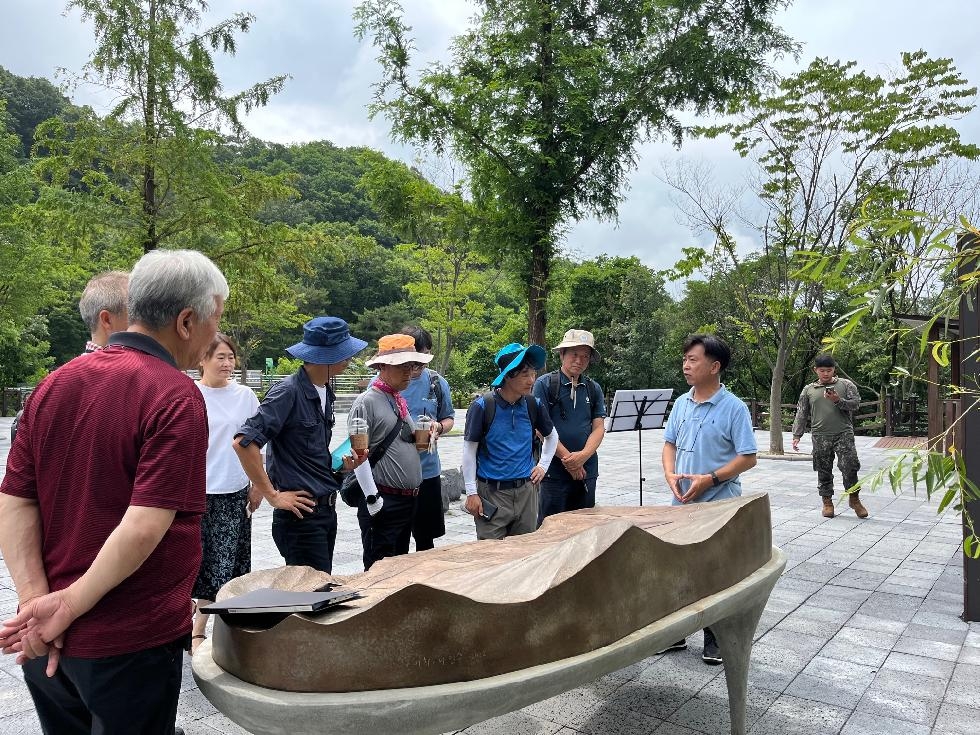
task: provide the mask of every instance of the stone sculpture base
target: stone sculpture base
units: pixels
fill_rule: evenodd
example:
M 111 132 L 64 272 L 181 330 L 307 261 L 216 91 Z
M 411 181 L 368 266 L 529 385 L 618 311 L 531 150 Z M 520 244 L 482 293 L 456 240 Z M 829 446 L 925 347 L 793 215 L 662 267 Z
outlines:
M 785 563 L 782 553 L 772 547 L 768 497 L 760 495 L 678 507 L 588 509 L 549 517 L 536 533 L 495 541 L 477 541 L 379 561 L 367 574 L 334 578 L 306 567 L 286 567 L 255 572 L 233 580 L 218 593 L 218 600 L 263 586 L 292 590 L 311 590 L 330 580 L 358 588 L 364 597 L 316 615 L 290 615 L 268 619 L 228 616 L 215 619 L 213 638 L 195 655 L 194 670 L 202 691 L 233 720 L 261 732 L 369 732 L 440 733 L 525 706 L 630 664 L 709 624 L 715 630 L 726 662 L 734 733 L 743 731 L 746 682 L 752 635 L 770 591 Z
M 736 585 L 701 600 L 600 649 L 566 659 L 484 679 L 422 687 L 341 693 L 306 693 L 281 691 L 249 684 L 222 670 L 213 660 L 210 639 L 200 646 L 193 660 L 193 673 L 201 691 L 221 712 L 242 727 L 256 733 L 374 735 L 388 731 L 408 735 L 438 735 L 498 716 L 588 683 L 652 655 L 672 643 L 710 625 L 715 632 L 725 661 L 732 734 L 744 734 L 748 669 L 754 632 L 772 589 L 786 565 L 785 555 L 773 546 L 770 562 Z

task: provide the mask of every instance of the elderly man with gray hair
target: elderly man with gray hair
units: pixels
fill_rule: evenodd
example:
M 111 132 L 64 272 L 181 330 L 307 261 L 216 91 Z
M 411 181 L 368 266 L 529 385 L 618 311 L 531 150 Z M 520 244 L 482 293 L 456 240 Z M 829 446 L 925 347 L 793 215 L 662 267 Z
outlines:
M 79 310 L 82 318 L 91 333 L 84 349 L 84 355 L 101 349 L 106 345 L 111 334 L 126 330 L 128 323 L 127 307 L 128 273 L 120 271 L 110 271 L 94 275 L 88 282 L 79 302 Z M 11 443 L 15 439 L 22 412 L 18 411 L 11 426 Z
M 205 477 L 208 434 L 204 398 L 183 370 L 197 366 L 214 337 L 228 293 L 228 283 L 214 264 L 199 252 L 155 250 L 145 255 L 132 270 L 128 298 L 129 328 L 112 335 L 106 348 L 65 365 L 44 379 L 29 397 L 0 491 L 0 549 L 18 595 L 19 612 L 0 626 L 0 649 L 16 655 L 45 733 L 132 732 L 167 735 L 174 732 L 182 664 L 191 629 L 190 594 L 201 556 L 200 518 L 205 509 Z
M 127 302 L 129 273 L 121 271 L 108 271 L 93 276 L 87 284 L 79 301 L 79 311 L 82 319 L 90 331 L 90 338 L 85 347 L 85 352 L 90 353 L 104 348 L 111 334 L 126 331 L 128 324 Z

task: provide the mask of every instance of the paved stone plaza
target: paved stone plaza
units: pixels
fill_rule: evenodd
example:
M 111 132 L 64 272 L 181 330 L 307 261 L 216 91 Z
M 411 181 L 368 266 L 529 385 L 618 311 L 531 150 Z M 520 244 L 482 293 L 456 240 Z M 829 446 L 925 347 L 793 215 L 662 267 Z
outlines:
M 881 732 L 908 735 L 973 733 L 980 719 L 980 705 L 973 698 L 980 679 L 980 625 L 962 623 L 962 578 L 959 517 L 953 511 L 937 517 L 935 504 L 908 489 L 897 497 L 887 490 L 861 496 L 872 516 L 861 522 L 842 504 L 838 518 L 822 518 L 810 462 L 761 458 L 757 467 L 742 477 L 745 492 L 770 492 L 774 542 L 787 553 L 788 565 L 767 606 L 756 635 L 749 678 L 749 732 L 778 735 L 789 733 L 861 735 Z M 573 735 L 578 732 L 599 735 L 712 735 L 728 732 L 727 695 L 722 667 L 709 667 L 700 660 L 700 634 L 689 639 L 690 649 L 650 658 L 570 692 L 459 732 L 468 734 Z M 601 505 L 637 504 L 639 470 L 637 433 L 608 434 L 602 447 L 598 496 Z M 0 658 L 0 735 L 40 732 L 29 696 L 11 656 Z M 177 720 L 188 734 L 245 733 L 216 711 L 195 687 L 188 660 Z M 643 437 L 644 504 L 667 504 L 669 496 L 659 465 L 663 431 L 649 431 Z M 342 575 L 361 571 L 361 548 L 353 509 L 342 506 L 334 570 Z M 271 538 L 271 510 L 264 504 L 253 525 L 253 569 L 282 564 Z M 447 517 L 447 536 L 437 541 L 439 546 L 475 539 L 472 519 L 454 504 Z M 872 448 L 875 438 L 857 438 L 863 475 L 886 463 L 896 452 Z M 0 564 L 0 615 L 14 611 L 16 598 L 6 568 Z M 458 466 L 462 440 L 457 435 L 441 440 L 444 467 Z M 0 475 L 9 449 L 9 419 L 0 419 Z M 756 432 L 761 449 L 768 447 L 768 433 Z M 808 434 L 800 450 L 809 451 Z

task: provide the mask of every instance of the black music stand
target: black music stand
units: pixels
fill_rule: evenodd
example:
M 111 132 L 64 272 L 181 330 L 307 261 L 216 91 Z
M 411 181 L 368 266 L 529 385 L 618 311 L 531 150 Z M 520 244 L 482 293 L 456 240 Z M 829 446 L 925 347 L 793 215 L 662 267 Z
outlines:
M 673 389 L 643 389 L 641 390 L 616 390 L 607 422 L 606 432 L 629 431 L 637 431 L 639 444 L 639 505 L 643 504 L 643 484 L 644 480 L 642 468 L 642 430 L 663 428 L 668 404 L 673 393 Z

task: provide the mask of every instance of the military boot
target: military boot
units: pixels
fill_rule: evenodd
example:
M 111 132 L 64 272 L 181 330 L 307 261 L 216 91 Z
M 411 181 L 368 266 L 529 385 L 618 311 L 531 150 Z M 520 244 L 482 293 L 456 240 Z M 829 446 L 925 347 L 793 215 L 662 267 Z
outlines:
M 831 497 L 822 497 L 823 504 L 822 515 L 827 518 L 833 518 L 835 514 L 833 498 Z
M 854 511 L 858 518 L 863 519 L 868 517 L 868 512 L 864 505 L 860 501 L 858 493 L 856 492 L 849 495 L 849 507 Z

